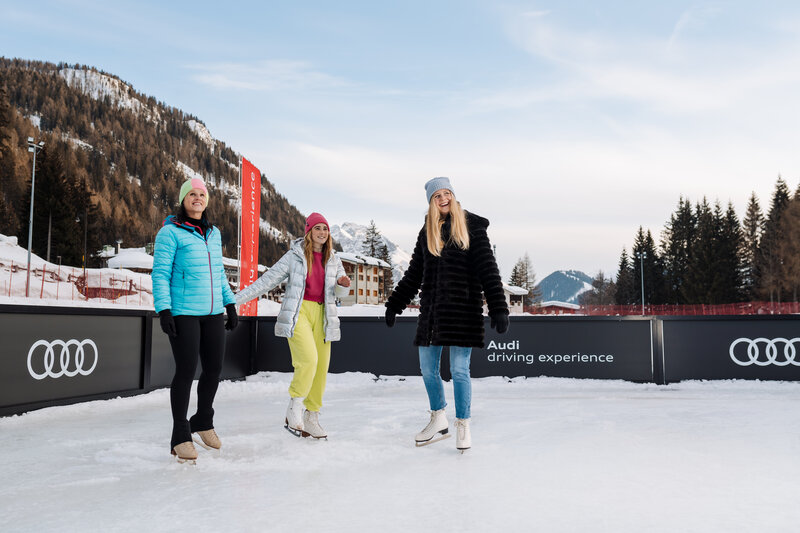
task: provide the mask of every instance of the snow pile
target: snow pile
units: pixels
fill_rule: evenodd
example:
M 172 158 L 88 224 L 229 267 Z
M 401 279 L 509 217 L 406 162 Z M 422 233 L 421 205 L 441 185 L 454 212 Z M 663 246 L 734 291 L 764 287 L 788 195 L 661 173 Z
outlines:
M 27 305 L 86 305 L 85 292 L 81 290 L 84 272 L 82 268 L 48 262 L 35 254 L 31 254 L 30 286 L 28 292 L 30 298 L 25 297 L 28 280 L 27 263 L 27 250 L 17 245 L 17 238 L 0 235 L 0 303 Z M 131 307 L 153 309 L 152 282 L 150 275 L 134 272 L 126 269 L 104 268 L 100 269 L 86 268 L 89 291 L 89 306 L 124 305 Z
M 241 382 L 222 382 L 215 404 L 215 425 L 224 445 L 219 455 L 200 448 L 196 466 L 178 465 L 168 452 L 171 423 L 168 389 L 136 397 L 46 409 L 0 420 L 0 446 L 3 450 L 0 499 L 5 532 L 103 531 L 155 533 L 180 529 L 193 509 L 202 510 L 202 530 L 218 531 L 433 532 L 545 531 L 550 532 L 792 532 L 800 521 L 795 488 L 800 474 L 800 411 L 786 407 L 800 403 L 800 384 L 773 382 L 692 382 L 663 386 L 592 380 L 486 378 L 473 380 L 472 449 L 462 455 L 455 450 L 455 437 L 417 449 L 412 438 L 428 421 L 427 400 L 421 377 L 379 379 L 367 374 L 331 374 L 320 419 L 329 441 L 298 439 L 282 428 L 291 375 L 265 372 Z M 454 414 L 451 382 L 445 384 L 451 430 Z

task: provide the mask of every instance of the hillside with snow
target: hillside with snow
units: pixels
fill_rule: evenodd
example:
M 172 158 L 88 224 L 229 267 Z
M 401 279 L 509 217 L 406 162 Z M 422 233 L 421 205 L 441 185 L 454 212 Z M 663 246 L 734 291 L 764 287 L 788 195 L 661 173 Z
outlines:
M 537 286 L 541 294 L 541 301 L 545 302 L 550 301 L 556 301 L 577 304 L 579 296 L 585 292 L 592 290 L 592 277 L 580 271 L 572 270 L 560 270 L 552 273 L 544 278 Z
M 83 240 L 74 236 L 88 233 L 89 266 L 100 266 L 96 251 L 121 239 L 128 248 L 146 246 L 165 217 L 174 212 L 179 186 L 188 178 L 200 177 L 207 183 L 213 202 L 213 223 L 221 230 L 223 251 L 229 258 L 237 255 L 238 220 L 240 211 L 239 164 L 241 156 L 223 141 L 215 138 L 200 118 L 143 93 L 111 73 L 87 66 L 0 58 L 0 76 L 6 89 L 0 97 L 10 110 L 8 124 L 0 124 L 0 144 L 7 143 L 12 153 L 11 160 L 27 161 L 29 156 L 18 143 L 4 141 L 2 135 L 20 140 L 30 136 L 45 142 L 45 148 L 38 154 L 37 187 L 34 214 L 33 251 L 43 257 L 47 244 L 47 227 L 54 227 L 52 240 L 65 263 L 76 264 L 83 255 Z M 259 262 L 271 265 L 285 252 L 287 240 L 302 234 L 305 217 L 261 174 L 261 236 L 259 240 Z M 19 236 L 26 233 L 29 171 L 18 171 L 9 176 L 0 189 L 0 206 L 23 206 L 19 209 L 6 210 L 0 220 L 0 233 Z M 54 213 L 52 222 L 40 208 L 66 196 L 80 198 L 82 203 Z M 60 173 L 68 177 L 44 188 L 50 174 Z
M 362 225 L 350 222 L 346 222 L 341 225 L 333 225 L 331 229 L 331 235 L 342 247 L 344 252 L 361 254 L 364 243 L 366 239 L 367 226 Z M 395 284 L 401 279 L 410 262 L 411 254 L 394 243 L 384 235 L 381 235 L 382 242 L 386 245 L 389 252 L 393 268 L 393 280 Z

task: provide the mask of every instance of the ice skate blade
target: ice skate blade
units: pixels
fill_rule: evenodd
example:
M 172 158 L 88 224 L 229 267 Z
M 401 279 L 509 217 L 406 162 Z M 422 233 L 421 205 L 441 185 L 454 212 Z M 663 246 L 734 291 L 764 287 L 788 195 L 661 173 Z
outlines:
M 448 432 L 444 434 L 439 434 L 439 436 L 426 441 L 415 441 L 417 447 L 421 447 L 429 445 L 440 441 L 448 438 L 451 436 Z
M 176 459 L 179 464 L 183 464 L 196 465 L 196 459 L 183 458 L 179 456 L 172 449 L 171 453 Z
M 299 438 L 302 437 L 302 431 L 294 428 L 289 427 L 287 423 L 284 427 L 284 428 L 294 436 Z
M 470 449 L 471 448 L 457 448 L 458 451 L 463 455 L 466 451 Z
M 328 440 L 327 435 L 316 437 L 305 431 L 301 431 L 301 436 L 304 438 L 311 438 L 312 441 L 319 441 L 323 440 L 326 441 Z

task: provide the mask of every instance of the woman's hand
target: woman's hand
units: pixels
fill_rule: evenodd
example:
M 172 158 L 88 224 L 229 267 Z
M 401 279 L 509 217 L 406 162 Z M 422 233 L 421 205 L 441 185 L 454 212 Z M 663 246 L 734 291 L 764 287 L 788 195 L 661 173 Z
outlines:
M 337 283 L 341 286 L 345 287 L 349 287 L 351 283 L 350 277 L 346 276 L 341 276 L 337 281 Z
M 164 309 L 157 314 L 159 314 L 160 322 L 161 329 L 170 337 L 177 337 L 177 331 L 175 323 L 170 309 Z
M 235 304 L 229 304 L 225 306 L 227 317 L 225 324 L 225 329 L 230 330 L 235 329 L 238 324 L 238 316 Z

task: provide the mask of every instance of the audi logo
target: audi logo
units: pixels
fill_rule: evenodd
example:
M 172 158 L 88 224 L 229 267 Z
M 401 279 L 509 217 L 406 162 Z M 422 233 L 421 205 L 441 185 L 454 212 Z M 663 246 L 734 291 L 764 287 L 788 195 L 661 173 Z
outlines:
M 37 380 L 41 380 L 47 377 L 58 378 L 62 376 L 73 377 L 79 374 L 86 376 L 92 373 L 98 362 L 98 350 L 94 342 L 88 338 L 82 341 L 72 339 L 65 341 L 58 339 L 51 341 L 39 340 L 30 347 L 27 359 L 27 365 L 30 375 Z M 40 374 L 34 369 L 32 363 L 35 355 L 38 360 L 41 354 L 44 371 Z M 89 369 L 85 368 L 86 363 L 85 348 L 90 347 L 93 352 L 93 361 Z M 60 346 L 60 351 L 57 365 L 55 351 Z M 36 368 L 41 368 L 38 364 Z
M 792 339 L 780 338 L 771 339 L 760 337 L 755 339 L 743 338 L 738 338 L 731 343 L 729 350 L 730 358 L 739 366 L 749 366 L 753 364 L 760 366 L 767 366 L 772 364 L 776 366 L 785 366 L 789 365 L 800 366 L 800 360 L 796 360 L 796 353 L 795 342 L 800 341 L 797 337 Z M 737 350 L 737 346 L 741 344 L 745 345 Z M 764 350 L 762 356 L 762 345 Z

